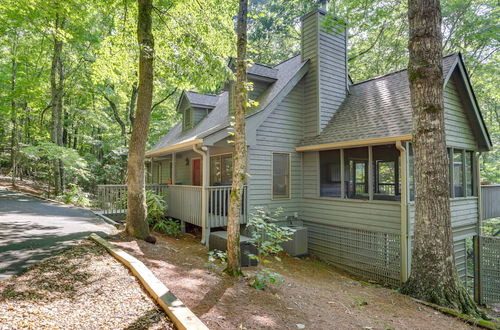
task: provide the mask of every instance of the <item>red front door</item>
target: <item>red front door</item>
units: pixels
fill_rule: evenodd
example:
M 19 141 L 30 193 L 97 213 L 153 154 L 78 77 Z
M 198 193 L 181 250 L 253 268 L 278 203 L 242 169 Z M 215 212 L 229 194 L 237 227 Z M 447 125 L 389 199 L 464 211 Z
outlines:
M 196 186 L 200 186 L 201 184 L 201 165 L 200 159 L 193 159 L 192 162 L 192 184 Z

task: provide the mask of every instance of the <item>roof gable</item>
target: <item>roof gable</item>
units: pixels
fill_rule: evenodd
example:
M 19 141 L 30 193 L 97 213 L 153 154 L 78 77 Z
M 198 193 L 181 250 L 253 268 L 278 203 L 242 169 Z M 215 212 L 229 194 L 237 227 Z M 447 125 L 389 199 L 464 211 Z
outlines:
M 304 139 L 300 145 L 308 146 L 337 143 L 360 140 L 368 140 L 392 137 L 407 136 L 412 133 L 412 112 L 408 79 L 406 69 L 351 85 L 350 92 L 339 109 L 324 129 L 320 135 Z M 458 69 L 463 71 L 462 80 L 466 84 L 468 80 L 460 53 L 454 53 L 443 58 L 443 72 L 446 85 L 454 71 Z M 470 119 L 478 127 L 477 131 L 482 135 L 475 138 L 484 140 L 484 149 L 492 148 L 486 146 L 489 139 L 486 128 L 474 98 L 469 97 L 471 104 L 471 109 L 476 113 Z

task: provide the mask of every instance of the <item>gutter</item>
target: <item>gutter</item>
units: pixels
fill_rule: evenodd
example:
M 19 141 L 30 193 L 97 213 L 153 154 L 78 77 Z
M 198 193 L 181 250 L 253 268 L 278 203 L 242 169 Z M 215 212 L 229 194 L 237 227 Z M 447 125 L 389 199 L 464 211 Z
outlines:
M 320 144 L 304 146 L 300 146 L 295 148 L 296 151 L 313 151 L 326 150 L 330 149 L 348 147 L 361 146 L 381 144 L 398 142 L 404 141 L 408 141 L 412 139 L 412 134 L 403 135 L 388 137 L 368 139 L 358 140 L 353 140 L 341 142 Z
M 163 153 L 170 152 L 179 151 L 182 149 L 188 149 L 204 142 L 203 141 L 202 139 L 195 139 L 190 141 L 180 143 L 162 148 L 161 148 L 157 150 L 146 152 L 145 157 L 149 157 Z
M 407 151 L 403 146 L 400 140 L 396 142 L 396 148 L 400 151 L 401 159 L 401 192 L 400 223 L 400 227 L 401 269 L 401 282 L 403 283 L 408 280 L 408 248 L 409 244 L 408 225 L 408 211 L 407 213 L 408 205 L 408 180 Z

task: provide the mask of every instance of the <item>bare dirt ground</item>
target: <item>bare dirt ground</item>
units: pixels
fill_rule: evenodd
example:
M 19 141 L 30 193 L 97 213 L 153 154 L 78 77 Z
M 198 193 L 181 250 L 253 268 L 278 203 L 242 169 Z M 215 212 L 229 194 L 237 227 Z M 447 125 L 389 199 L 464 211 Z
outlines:
M 173 329 L 172 325 L 164 313 L 143 290 L 139 283 L 126 268 L 112 257 L 102 248 L 89 241 L 85 241 L 66 251 L 39 264 L 21 276 L 0 282 L 0 329 L 17 329 L 21 328 L 36 329 L 147 329 Z
M 276 285 L 263 291 L 258 291 L 249 286 L 249 278 L 235 280 L 221 274 L 222 266 L 207 267 L 207 248 L 200 245 L 198 239 L 190 235 L 185 235 L 175 238 L 155 233 L 158 240 L 156 245 L 131 239 L 122 234 L 111 238 L 112 242 L 144 262 L 166 286 L 212 329 L 261 329 L 265 328 L 284 329 L 446 329 L 468 329 L 475 328 L 457 319 L 442 314 L 415 302 L 408 297 L 389 289 L 357 281 L 326 264 L 312 258 L 299 259 L 285 256 L 282 263 L 273 263 L 268 267 L 284 275 L 284 285 Z M 243 269 L 248 276 L 256 271 L 256 267 Z
M 39 196 L 43 196 L 47 193 L 43 190 L 47 188 L 29 180 L 25 180 L 21 181 L 18 178 L 16 181 L 16 188 L 12 187 L 11 182 L 11 177 L 4 176 L 0 175 L 0 190 L 3 189 L 7 190 L 18 191 L 35 195 Z

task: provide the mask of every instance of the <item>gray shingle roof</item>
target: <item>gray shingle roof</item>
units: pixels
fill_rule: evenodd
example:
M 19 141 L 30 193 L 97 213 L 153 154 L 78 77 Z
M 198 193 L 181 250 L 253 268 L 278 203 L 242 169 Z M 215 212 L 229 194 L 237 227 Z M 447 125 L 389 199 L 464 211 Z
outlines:
M 410 100 L 409 84 L 406 69 L 355 84 L 350 86 L 350 92 L 340 107 L 327 125 L 318 136 L 304 139 L 301 144 L 303 146 L 388 137 L 411 134 L 412 128 L 412 110 Z M 458 56 L 457 52 L 443 58 L 443 70 L 445 78 Z
M 178 123 L 162 138 L 146 153 L 154 152 L 166 147 L 181 143 L 187 142 L 206 137 L 212 134 L 228 127 L 230 123 L 230 117 L 228 114 L 228 93 L 227 91 L 217 95 L 215 106 L 212 111 L 194 127 L 186 131 L 182 132 L 182 122 Z M 259 104 L 257 109 L 252 115 L 265 109 L 284 87 L 295 75 L 306 62 L 301 62 L 300 56 L 295 56 L 273 68 L 277 73 L 277 81 L 270 86 L 258 99 Z
M 278 77 L 278 70 L 275 68 L 267 66 L 262 64 L 257 63 L 253 63 L 255 64 L 247 69 L 247 73 L 250 74 L 256 75 L 273 79 L 277 79 Z
M 185 94 L 191 104 L 194 105 L 210 107 L 214 108 L 216 104 L 219 97 L 219 95 L 207 94 L 202 94 L 192 91 L 186 91 Z

